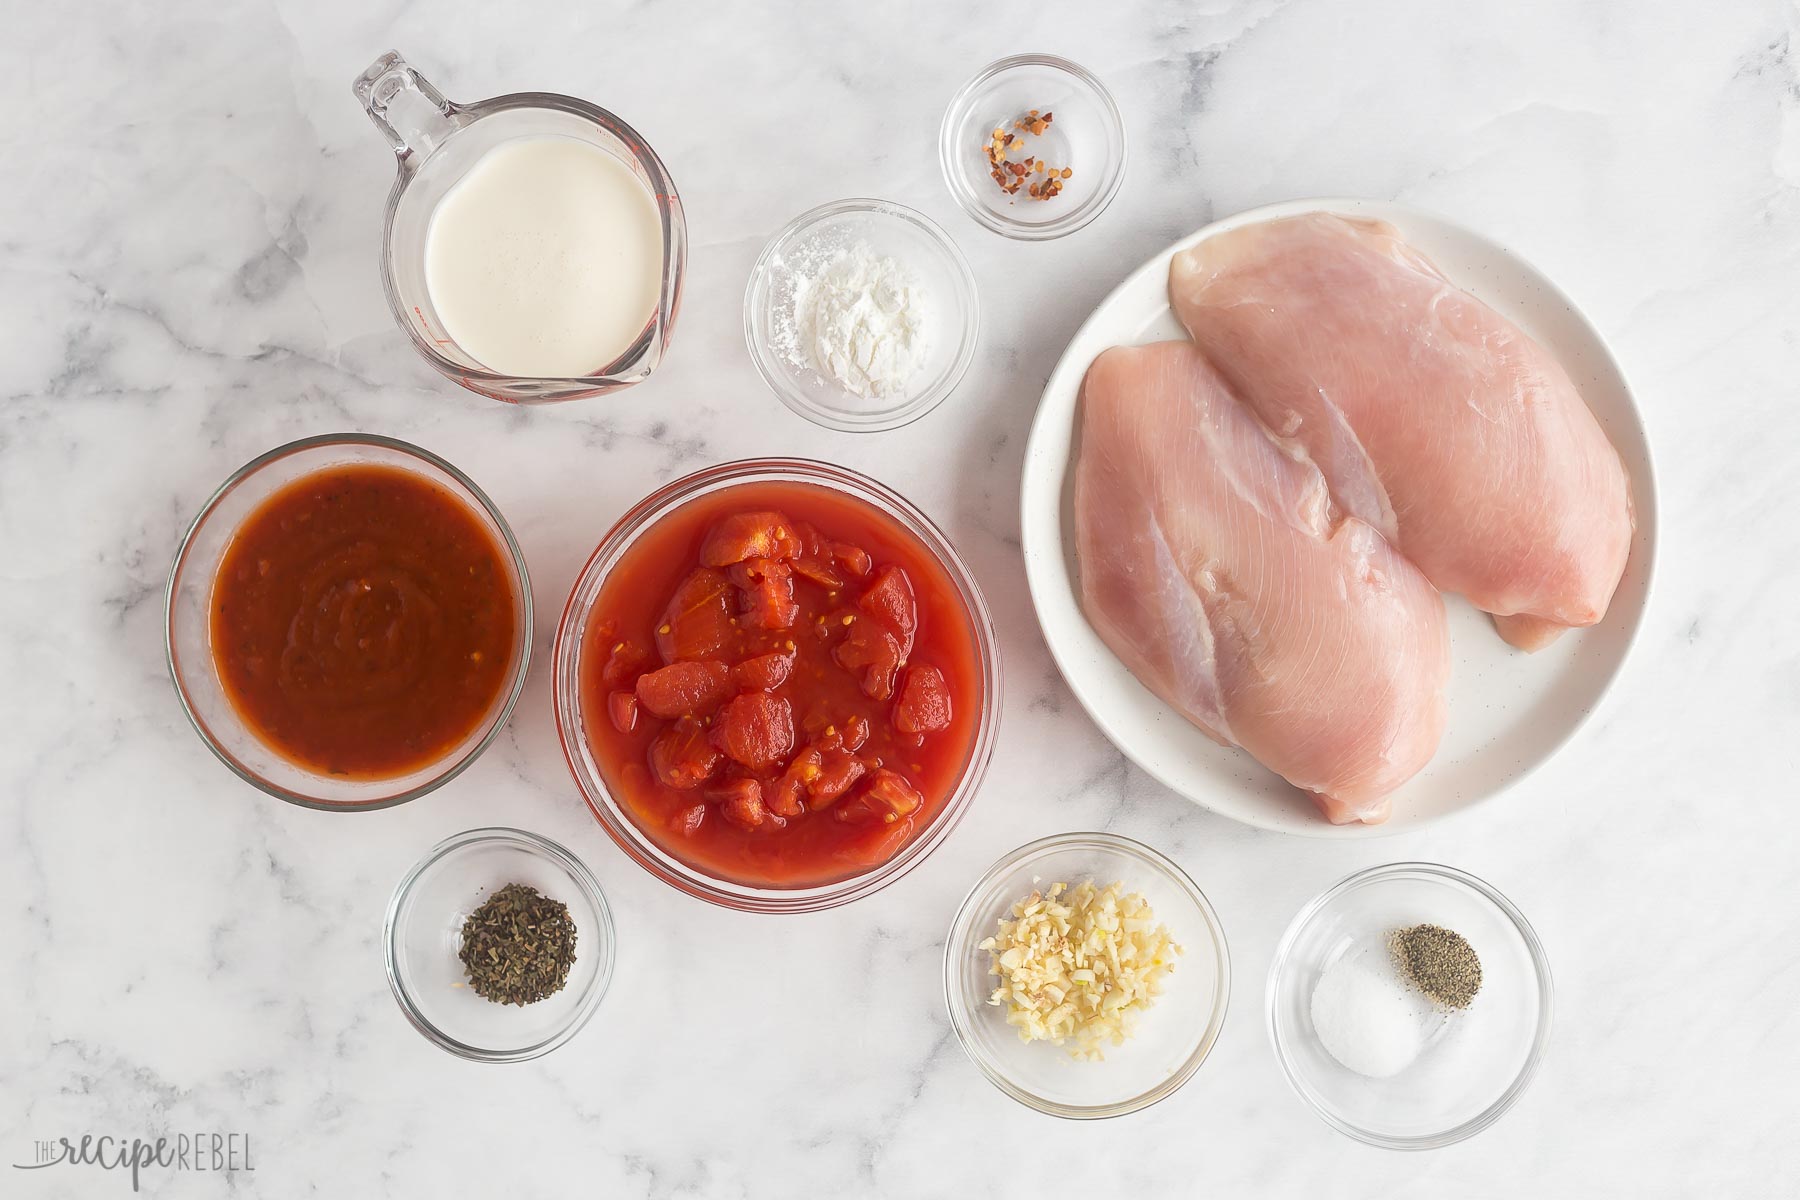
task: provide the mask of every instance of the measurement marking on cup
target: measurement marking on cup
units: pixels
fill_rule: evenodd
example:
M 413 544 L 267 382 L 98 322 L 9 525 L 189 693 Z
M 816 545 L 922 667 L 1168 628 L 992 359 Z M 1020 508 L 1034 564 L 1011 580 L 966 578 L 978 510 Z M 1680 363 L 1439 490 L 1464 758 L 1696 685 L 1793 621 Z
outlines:
M 449 339 L 435 337 L 418 306 L 414 306 L 413 310 L 424 332 L 438 345 L 449 345 L 454 343 Z

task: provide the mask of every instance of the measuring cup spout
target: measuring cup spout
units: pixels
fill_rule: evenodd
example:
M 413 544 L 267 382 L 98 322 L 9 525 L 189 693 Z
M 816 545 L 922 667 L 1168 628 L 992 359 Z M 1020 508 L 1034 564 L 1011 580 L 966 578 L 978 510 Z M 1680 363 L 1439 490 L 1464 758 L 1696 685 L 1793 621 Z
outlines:
M 429 154 L 462 123 L 461 112 L 394 50 L 382 54 L 353 84 L 353 92 L 375 124 L 389 140 L 405 171 Z

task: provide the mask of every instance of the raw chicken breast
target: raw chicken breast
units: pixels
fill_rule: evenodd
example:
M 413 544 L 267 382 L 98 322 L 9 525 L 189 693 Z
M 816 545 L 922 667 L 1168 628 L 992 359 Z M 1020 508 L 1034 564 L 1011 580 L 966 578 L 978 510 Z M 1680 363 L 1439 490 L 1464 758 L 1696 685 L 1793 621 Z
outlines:
M 1458 289 L 1385 223 L 1313 214 L 1248 226 L 1213 237 L 1174 257 L 1169 289 L 1175 313 L 1241 396 L 1277 434 L 1298 441 L 1321 466 L 1341 507 L 1383 531 L 1440 589 L 1460 593 L 1495 618 L 1500 634 L 1515 646 L 1537 650 L 1567 627 L 1592 625 L 1604 615 L 1625 566 L 1633 525 L 1626 477 L 1618 456 L 1564 370 L 1544 348 L 1480 301 Z
M 1220 743 L 1240 746 L 1313 798 L 1332 822 L 1379 822 L 1389 815 L 1388 795 L 1430 760 L 1444 727 L 1449 656 L 1444 607 L 1439 593 L 1369 525 L 1355 518 L 1336 520 L 1323 476 L 1300 450 L 1273 439 L 1196 347 L 1186 341 L 1108 350 L 1096 359 L 1085 378 L 1074 499 L 1082 604 L 1091 624 L 1137 678 Z

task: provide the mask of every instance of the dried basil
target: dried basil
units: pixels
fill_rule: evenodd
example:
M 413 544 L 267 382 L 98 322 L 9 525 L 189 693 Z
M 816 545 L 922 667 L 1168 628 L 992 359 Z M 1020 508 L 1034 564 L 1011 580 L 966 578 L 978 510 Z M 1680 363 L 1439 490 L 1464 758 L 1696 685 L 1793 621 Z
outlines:
M 577 932 L 566 904 L 544 896 L 531 886 L 512 882 L 496 891 L 467 917 L 462 928 L 459 958 L 465 968 L 471 988 L 482 997 L 495 1003 L 528 1005 L 554 995 L 564 987 L 575 959 Z

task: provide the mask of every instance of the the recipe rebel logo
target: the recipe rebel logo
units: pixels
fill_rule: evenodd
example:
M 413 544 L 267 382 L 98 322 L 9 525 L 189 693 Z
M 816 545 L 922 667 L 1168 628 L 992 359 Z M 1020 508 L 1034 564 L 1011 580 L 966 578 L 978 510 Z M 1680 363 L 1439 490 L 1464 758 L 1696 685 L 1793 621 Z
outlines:
M 66 1137 L 35 1140 L 30 1161 L 11 1164 L 16 1170 L 35 1170 L 59 1166 L 86 1167 L 109 1171 L 128 1172 L 132 1190 L 138 1192 L 143 1172 L 151 1168 L 174 1171 L 232 1173 L 255 1171 L 250 1138 L 246 1133 L 204 1132 L 147 1138 L 85 1134 L 77 1141 Z

